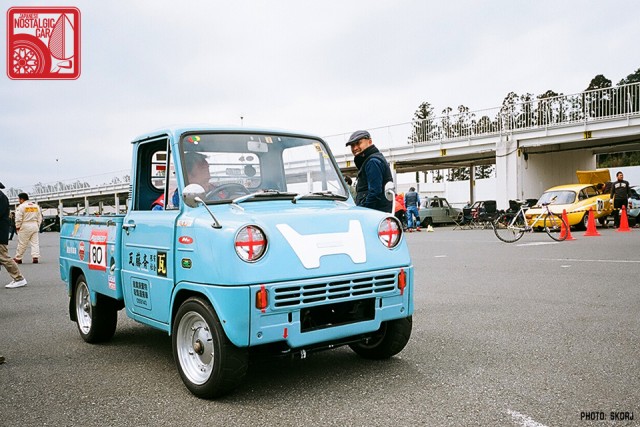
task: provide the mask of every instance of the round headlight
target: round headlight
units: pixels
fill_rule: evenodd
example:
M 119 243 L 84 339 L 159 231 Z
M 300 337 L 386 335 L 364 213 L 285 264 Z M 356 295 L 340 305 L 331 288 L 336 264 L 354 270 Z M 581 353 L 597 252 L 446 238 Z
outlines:
M 384 246 L 390 249 L 396 247 L 400 241 L 402 232 L 402 228 L 399 222 L 396 218 L 392 217 L 387 217 L 379 223 L 378 232 L 378 236 L 380 240 Z
M 265 254 L 267 247 L 267 241 L 265 233 L 261 229 L 256 226 L 249 225 L 240 229 L 236 235 L 234 244 L 237 255 L 244 261 L 249 262 L 254 262 L 260 259 Z

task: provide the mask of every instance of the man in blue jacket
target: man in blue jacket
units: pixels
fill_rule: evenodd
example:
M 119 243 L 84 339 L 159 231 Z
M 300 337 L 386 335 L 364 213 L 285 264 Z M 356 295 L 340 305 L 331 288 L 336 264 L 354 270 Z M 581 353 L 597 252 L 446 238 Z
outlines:
M 393 180 L 390 168 L 386 160 L 373 143 L 368 131 L 360 130 L 353 133 L 345 146 L 349 146 L 354 157 L 354 162 L 358 170 L 356 189 L 356 205 L 391 213 L 392 207 L 392 201 L 386 200 L 384 189 L 386 183 L 394 181 Z
M 409 232 L 416 231 L 420 231 L 420 218 L 419 214 L 420 198 L 414 187 L 410 187 L 409 191 L 405 195 L 405 204 L 407 211 L 408 222 L 408 226 Z

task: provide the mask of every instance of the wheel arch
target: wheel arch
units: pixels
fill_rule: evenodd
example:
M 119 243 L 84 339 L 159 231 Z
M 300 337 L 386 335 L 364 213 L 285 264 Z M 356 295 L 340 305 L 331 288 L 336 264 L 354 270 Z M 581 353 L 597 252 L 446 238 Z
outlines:
M 69 271 L 67 287 L 69 299 L 69 303 L 68 307 L 70 320 L 75 322 L 77 321 L 77 317 L 75 309 L 75 302 L 74 298 L 75 290 L 75 286 L 76 282 L 80 275 L 84 275 L 86 279 L 86 275 L 80 267 L 74 266 Z
M 225 334 L 232 344 L 238 347 L 245 347 L 249 345 L 250 324 L 249 301 L 249 286 L 218 286 L 187 283 L 182 283 L 176 287 L 171 304 L 171 313 L 169 329 L 169 334 L 172 334 L 176 315 L 181 305 L 191 297 L 198 297 L 210 306 L 219 320 Z

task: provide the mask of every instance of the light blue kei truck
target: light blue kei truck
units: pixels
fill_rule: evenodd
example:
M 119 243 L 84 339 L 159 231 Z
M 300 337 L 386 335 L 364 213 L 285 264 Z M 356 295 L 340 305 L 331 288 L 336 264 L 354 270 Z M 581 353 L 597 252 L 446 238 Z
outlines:
M 328 145 L 321 138 L 299 132 L 225 127 L 175 127 L 156 131 L 134 139 L 130 197 L 126 214 L 63 216 L 60 237 L 60 273 L 69 297 L 69 314 L 84 341 L 93 343 L 109 341 L 115 333 L 118 311 L 124 308 L 129 318 L 171 334 L 174 359 L 185 386 L 197 397 L 214 398 L 229 392 L 245 379 L 250 351 L 305 357 L 309 352 L 347 345 L 360 356 L 371 359 L 387 359 L 402 351 L 411 336 L 413 305 L 413 268 L 400 223 L 393 215 L 356 206 Z

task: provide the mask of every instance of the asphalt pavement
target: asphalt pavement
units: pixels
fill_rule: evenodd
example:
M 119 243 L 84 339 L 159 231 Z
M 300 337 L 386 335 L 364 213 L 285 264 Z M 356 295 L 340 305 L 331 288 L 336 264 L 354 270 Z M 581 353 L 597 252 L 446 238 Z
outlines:
M 414 327 L 411 339 L 404 351 L 389 361 L 364 361 L 346 347 L 312 354 L 303 361 L 252 357 L 246 382 L 231 395 L 212 402 L 192 396 L 180 381 L 171 352 L 171 338 L 164 333 L 133 322 L 120 311 L 118 328 L 112 342 L 100 345 L 85 344 L 68 315 L 68 298 L 58 272 L 58 233 L 41 233 L 41 263 L 20 265 L 29 285 L 18 289 L 0 288 L 0 353 L 7 361 L 0 365 L 0 426 L 81 425 L 85 426 L 196 425 L 241 426 L 245 425 L 414 426 L 543 426 L 640 425 L 640 229 L 625 233 L 599 228 L 600 237 L 584 237 L 582 232 L 572 232 L 576 240 L 556 243 L 543 233 L 526 234 L 519 243 L 501 243 L 490 230 L 454 230 L 450 227 L 435 227 L 435 231 L 406 234 L 416 271 Z M 11 281 L 3 268 L 0 277 L 2 285 Z M 8 247 L 13 255 L 16 244 L 15 238 Z

